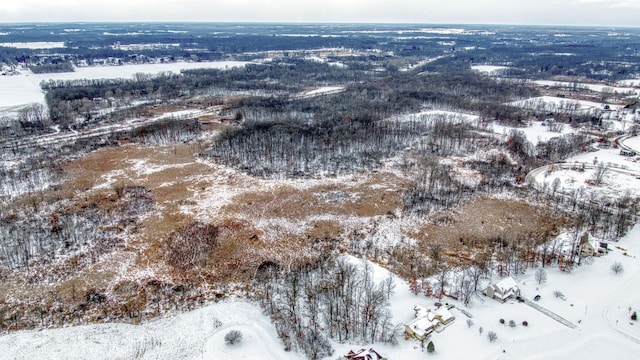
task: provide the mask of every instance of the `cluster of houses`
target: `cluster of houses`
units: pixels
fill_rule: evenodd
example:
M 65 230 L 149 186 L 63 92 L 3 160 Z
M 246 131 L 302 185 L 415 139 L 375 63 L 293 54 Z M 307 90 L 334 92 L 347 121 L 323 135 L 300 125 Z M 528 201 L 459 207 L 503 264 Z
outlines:
M 417 304 L 414 308 L 415 316 L 414 320 L 405 325 L 405 333 L 407 337 L 415 339 L 419 341 L 425 341 L 433 332 L 440 333 L 455 321 L 455 317 L 449 310 L 453 307 L 439 306 L 434 309 L 428 308 Z M 505 302 L 509 299 L 515 299 L 520 298 L 520 290 L 515 280 L 510 277 L 506 277 L 498 282 L 487 287 L 484 292 L 486 296 L 501 302 Z
M 415 315 L 415 319 L 409 323 L 405 325 L 405 333 L 408 338 L 412 338 L 423 342 L 434 332 L 441 332 L 454 322 L 455 318 L 449 310 L 454 306 L 439 306 L 434 309 L 424 307 L 420 305 L 414 307 Z M 521 292 L 515 280 L 511 277 L 506 277 L 486 287 L 484 294 L 488 297 L 503 303 L 510 299 L 513 300 L 525 301 L 521 296 Z M 582 257 L 597 256 L 608 253 L 607 243 L 600 242 L 592 239 L 589 234 L 585 232 L 580 239 L 580 246 L 578 250 Z

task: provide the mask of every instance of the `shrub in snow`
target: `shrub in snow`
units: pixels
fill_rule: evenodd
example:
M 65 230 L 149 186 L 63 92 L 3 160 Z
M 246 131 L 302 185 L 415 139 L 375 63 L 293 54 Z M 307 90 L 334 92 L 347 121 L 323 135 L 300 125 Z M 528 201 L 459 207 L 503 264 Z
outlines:
M 527 325 L 528 327 L 528 323 L 526 320 L 522 322 L 522 325 L 526 327 Z
M 435 351 L 435 347 L 432 341 L 430 341 L 427 347 L 427 352 L 429 353 L 433 353 Z
M 563 299 L 564 301 L 565 297 L 564 294 L 558 290 L 555 290 L 553 293 L 553 295 L 557 298 Z
M 496 333 L 492 331 L 489 331 L 487 335 L 488 339 L 491 343 L 495 342 L 497 339 L 498 338 Z
M 478 332 L 479 330 L 479 335 L 483 335 L 482 334 L 484 330 L 482 326 L 480 328 L 479 326 Z
M 637 319 L 637 313 L 635 310 L 631 316 L 631 320 L 632 320 L 636 321 Z
M 611 265 L 611 270 L 616 274 L 622 273 L 624 271 L 624 267 L 623 267 L 622 263 L 618 262 L 616 262 Z
M 513 328 L 517 325 L 516 324 L 514 320 L 510 320 L 509 322 L 509 326 Z
M 500 324 L 505 324 L 505 320 L 503 319 L 501 319 L 499 320 Z
M 241 342 L 243 337 L 241 332 L 236 330 L 232 330 L 226 334 L 224 340 L 225 338 L 225 344 L 228 345 L 233 345 Z
M 468 318 L 466 322 L 469 328 L 473 326 L 474 322 L 470 319 L 469 320 Z

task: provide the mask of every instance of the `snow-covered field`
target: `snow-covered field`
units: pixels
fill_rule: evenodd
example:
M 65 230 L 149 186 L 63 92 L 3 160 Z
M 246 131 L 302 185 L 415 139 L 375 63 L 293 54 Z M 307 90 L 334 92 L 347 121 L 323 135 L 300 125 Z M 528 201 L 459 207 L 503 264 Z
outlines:
M 50 49 L 63 48 L 65 47 L 64 42 L 12 42 L 8 43 L 4 42 L 0 44 L 0 46 L 5 47 L 19 48 L 26 49 Z
M 44 94 L 40 87 L 41 81 L 58 80 L 101 79 L 115 79 L 119 78 L 130 79 L 137 73 L 156 74 L 163 72 L 170 72 L 177 73 L 183 70 L 205 68 L 225 69 L 244 66 L 247 62 L 235 61 L 216 61 L 212 62 L 182 62 L 158 64 L 148 64 L 113 66 L 96 66 L 76 68 L 74 72 L 41 74 L 35 74 L 30 71 L 24 71 L 17 75 L 0 77 L 0 114 L 14 111 L 21 106 L 32 103 L 45 104 Z
M 303 92 L 298 95 L 297 98 L 308 98 L 322 95 L 333 94 L 338 93 L 344 91 L 346 87 L 344 86 L 323 86 L 325 87 L 321 87 Z
M 626 80 L 622 80 L 617 82 L 618 85 L 623 86 L 640 87 L 640 79 L 628 79 Z
M 553 111 L 572 112 L 589 113 L 598 110 L 604 110 L 604 104 L 590 101 L 569 99 L 549 96 L 542 96 L 540 97 L 532 98 L 524 100 L 521 100 L 509 103 L 510 105 L 527 109 L 542 111 Z M 610 109 L 618 109 L 622 106 L 610 105 Z
M 471 69 L 479 72 L 483 74 L 492 76 L 501 74 L 503 72 L 507 69 L 510 68 L 505 66 L 483 65 L 473 65 L 472 64 Z
M 546 86 L 567 88 L 586 89 L 593 91 L 600 92 L 607 92 L 612 93 L 616 92 L 622 94 L 634 95 L 636 96 L 640 94 L 640 90 L 636 89 L 632 87 L 619 87 L 609 86 L 605 84 L 575 83 L 571 82 L 551 81 L 547 80 L 535 80 L 534 83 L 539 85 Z

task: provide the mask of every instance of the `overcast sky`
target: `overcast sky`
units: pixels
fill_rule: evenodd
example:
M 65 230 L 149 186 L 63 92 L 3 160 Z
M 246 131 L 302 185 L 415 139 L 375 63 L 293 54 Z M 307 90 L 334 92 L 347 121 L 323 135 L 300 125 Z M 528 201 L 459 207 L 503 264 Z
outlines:
M 528 24 L 551 25 L 596 25 L 640 27 L 640 0 L 416 0 L 103 0 L 9 0 L 0 5 L 0 22 L 45 22 L 146 21 L 213 21 L 272 22 L 386 22 L 448 24 Z

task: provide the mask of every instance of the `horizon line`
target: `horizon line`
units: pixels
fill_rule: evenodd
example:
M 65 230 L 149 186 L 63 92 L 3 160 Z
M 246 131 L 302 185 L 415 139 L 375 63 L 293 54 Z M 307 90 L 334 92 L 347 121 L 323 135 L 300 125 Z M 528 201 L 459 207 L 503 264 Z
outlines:
M 31 20 L 26 21 L 0 22 L 0 26 L 18 24 L 113 24 L 111 23 L 130 24 L 142 23 L 151 24 L 161 24 L 165 23 L 170 24 L 260 24 L 267 25 L 269 24 L 294 25 L 426 25 L 449 26 L 478 26 L 517 27 L 539 27 L 594 28 L 617 28 L 640 29 L 640 26 L 622 25 L 594 24 L 547 24 L 525 23 L 476 23 L 434 22 L 411 22 L 389 21 L 297 21 L 293 20 L 281 21 L 257 21 L 235 20 L 90 20 L 86 21 L 64 20 L 41 20 L 39 21 Z

